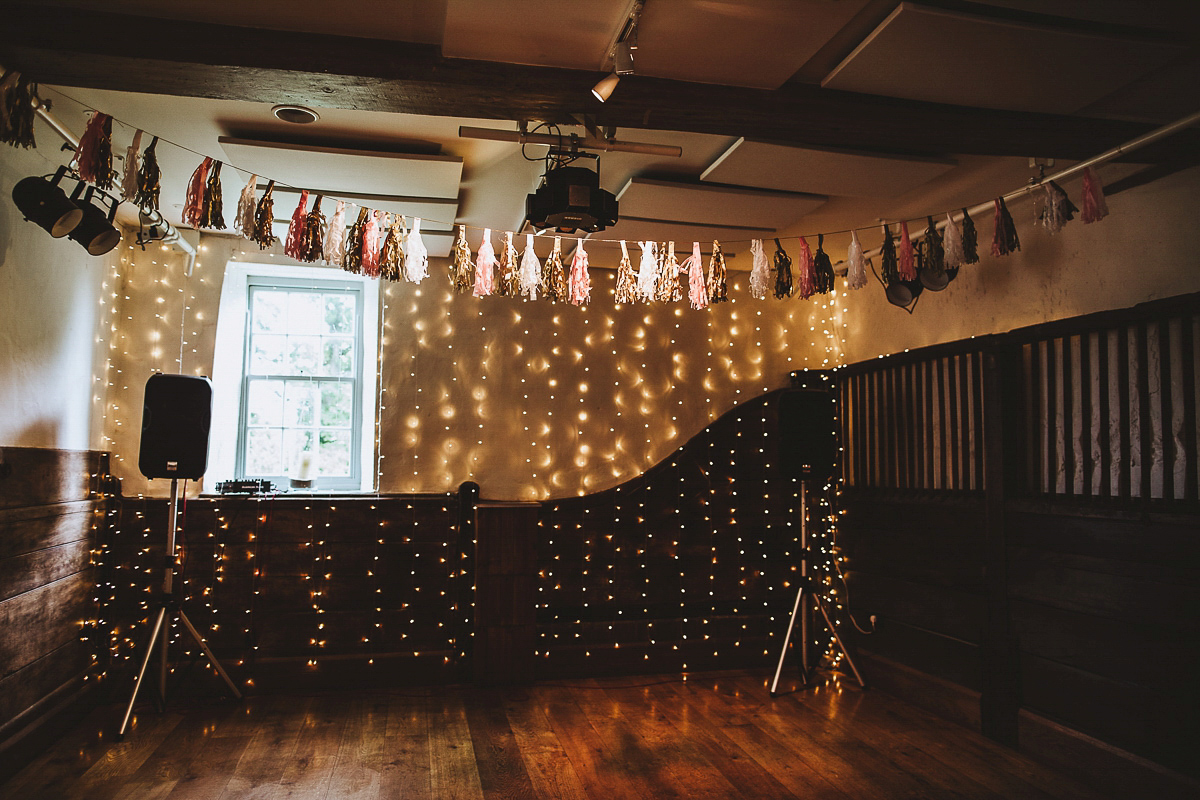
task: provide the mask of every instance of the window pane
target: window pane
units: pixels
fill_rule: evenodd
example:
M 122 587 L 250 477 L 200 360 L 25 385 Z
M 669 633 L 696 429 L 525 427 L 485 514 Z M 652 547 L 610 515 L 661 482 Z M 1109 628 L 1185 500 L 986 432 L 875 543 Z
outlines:
M 280 291 L 254 291 L 253 296 L 252 317 L 253 323 L 252 332 L 286 333 L 286 327 L 287 293 Z
M 353 340 L 349 338 L 330 338 L 323 338 L 323 361 L 321 375 L 339 377 L 353 375 L 354 370 L 353 355 Z
M 288 295 L 288 332 L 294 334 L 316 334 L 322 331 L 322 295 L 315 292 L 293 292 Z
M 285 371 L 284 366 L 284 351 L 287 337 L 282 335 L 268 334 L 253 334 L 252 341 L 250 363 L 250 374 L 279 374 Z
M 288 352 L 289 374 L 298 375 L 316 375 L 318 366 L 320 349 L 320 336 L 288 336 Z
M 328 294 L 324 296 L 325 312 L 325 328 L 324 332 L 334 334 L 350 334 L 354 333 L 355 311 L 355 299 L 351 296 L 340 294 Z
M 317 477 L 317 467 L 314 449 L 314 434 L 313 430 L 297 429 L 290 429 L 285 432 L 284 441 L 284 467 L 287 474 L 293 477 L 300 477 L 302 470 L 302 460 L 306 452 L 310 460 L 310 468 L 308 472 L 308 477 L 313 478 Z
M 290 427 L 308 427 L 316 425 L 316 408 L 318 387 L 313 383 L 306 381 L 286 381 L 286 387 L 284 409 L 284 424 Z
M 332 383 L 327 382 L 322 385 L 321 394 L 321 425 L 327 427 L 347 427 L 351 424 L 353 413 L 353 399 L 352 384 L 345 382 Z
M 252 429 L 247 432 L 245 460 L 247 476 L 272 476 L 282 474 L 282 432 L 277 429 Z
M 333 477 L 350 475 L 351 448 L 350 431 L 321 430 L 320 435 L 320 447 L 318 463 L 321 475 Z
M 250 382 L 247 401 L 248 424 L 252 426 L 264 426 L 277 427 L 283 425 L 283 399 L 284 385 L 282 381 L 255 380 Z

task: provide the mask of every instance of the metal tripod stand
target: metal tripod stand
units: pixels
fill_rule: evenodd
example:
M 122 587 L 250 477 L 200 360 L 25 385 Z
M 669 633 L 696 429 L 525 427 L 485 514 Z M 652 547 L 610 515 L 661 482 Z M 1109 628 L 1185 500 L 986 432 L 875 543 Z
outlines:
M 807 481 L 800 480 L 800 523 L 801 573 L 797 594 L 775 673 L 769 691 L 771 697 L 777 696 L 777 690 L 792 634 L 798 618 L 800 622 L 801 675 L 806 686 L 810 683 L 816 666 L 810 666 L 809 651 L 809 602 L 823 618 L 839 649 L 862 687 L 867 688 L 864 681 L 842 641 L 827 611 L 825 601 L 809 575 L 809 563 L 811 556 L 807 526 Z
M 176 549 L 176 539 L 178 504 L 178 479 L 172 479 L 171 483 L 167 540 L 162 594 L 155 598 L 154 604 L 157 608 L 151 633 L 124 716 L 118 731 L 118 738 L 123 737 L 128 727 L 136 700 L 157 643 L 160 654 L 158 692 L 155 701 L 160 710 L 165 707 L 167 686 L 169 629 L 167 615 L 177 616 L 209 661 L 226 683 L 235 698 L 241 699 L 242 695 L 182 609 L 179 599 L 173 590 Z

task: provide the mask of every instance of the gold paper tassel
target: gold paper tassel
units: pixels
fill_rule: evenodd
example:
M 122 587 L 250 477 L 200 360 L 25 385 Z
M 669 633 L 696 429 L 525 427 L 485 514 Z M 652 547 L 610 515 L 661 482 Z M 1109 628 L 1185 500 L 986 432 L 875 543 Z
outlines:
M 660 259 L 656 297 L 659 302 L 675 302 L 682 299 L 682 290 L 679 278 L 679 264 L 674 249 L 674 242 L 670 242 L 666 248 L 660 247 L 659 252 Z
M 392 220 L 380 251 L 379 260 L 380 277 L 394 282 L 402 280 L 403 274 L 402 268 L 403 254 L 402 244 L 404 236 L 402 215 L 395 215 Z
M 615 294 L 615 302 L 619 304 L 631 304 L 637 299 L 637 274 L 632 264 L 625 239 L 620 241 L 622 255 L 618 270 Z
M 201 228 L 224 229 L 222 189 L 220 179 L 222 161 L 215 161 L 208 176 L 206 183 L 202 201 L 201 214 L 199 223 Z
M 362 207 L 355 223 L 349 228 L 346 238 L 345 250 L 342 267 L 346 271 L 358 274 L 362 273 L 362 250 L 365 230 L 370 213 L 370 209 Z
M 707 287 L 710 304 L 728 301 L 727 276 L 726 263 L 720 243 L 714 240 L 707 281 Z
M 9 70 L 0 79 L 0 141 L 13 146 L 29 149 L 36 148 L 34 133 L 35 105 L 38 85 L 15 70 Z
M 272 179 L 268 184 L 256 207 L 254 219 L 254 227 L 250 238 L 259 244 L 260 249 L 267 249 L 274 245 L 276 238 L 273 234 L 273 191 L 275 183 Z
M 568 298 L 569 290 L 568 278 L 564 267 L 561 246 L 561 237 L 556 236 L 552 251 L 543 266 L 541 290 L 544 296 L 554 301 L 564 301 Z
M 160 180 L 160 173 L 155 150 L 158 140 L 156 135 L 142 154 L 141 164 L 137 177 L 137 192 L 134 202 L 142 211 L 149 215 L 158 212 L 159 208 Z
M 499 269 L 500 277 L 498 290 L 502 296 L 515 297 L 519 295 L 520 284 L 519 263 L 519 258 L 513 242 L 513 232 L 504 232 L 501 248 L 499 255 Z
M 299 251 L 299 260 L 310 263 L 315 262 L 322 257 L 326 220 L 320 209 L 322 199 L 322 195 L 317 195 L 312 207 L 306 216 Z
M 461 225 L 458 228 L 458 235 L 454 244 L 449 270 L 451 283 L 458 292 L 463 293 L 472 292 L 474 283 L 471 250 L 466 238 L 465 226 Z

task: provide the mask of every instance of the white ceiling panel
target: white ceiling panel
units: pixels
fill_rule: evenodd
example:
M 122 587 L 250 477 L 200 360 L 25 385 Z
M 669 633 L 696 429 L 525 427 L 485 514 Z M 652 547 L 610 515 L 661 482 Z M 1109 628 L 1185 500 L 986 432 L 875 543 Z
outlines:
M 635 67 L 637 74 L 696 82 L 773 89 L 783 84 L 836 33 L 867 4 L 867 0 L 758 0 L 749 3 L 742 0 L 662 0 L 646 3 L 639 27 Z
M 634 0 L 576 0 L 548 3 L 543 0 L 447 0 L 442 54 L 447 57 L 591 70 L 601 70 L 608 59 L 609 50 L 634 6 Z
M 822 195 L 858 197 L 894 197 L 910 191 L 954 167 L 953 161 L 823 149 L 793 147 L 744 139 L 738 140 L 702 174 L 702 180 L 734 185 Z
M 626 183 L 618 196 L 621 215 L 642 218 L 665 218 L 681 222 L 778 230 L 792 224 L 825 202 L 825 196 L 759 190 L 736 186 L 683 183 L 635 177 Z
M 1074 113 L 1181 54 L 1182 47 L 1164 43 L 998 19 L 902 3 L 821 83 L 826 88 L 958 105 L 1053 113 Z
M 390 152 L 289 144 L 221 136 L 217 140 L 232 164 L 291 186 L 304 186 L 313 184 L 313 176 L 320 176 L 321 184 L 329 191 L 412 197 L 457 198 L 462 171 L 462 159 L 456 156 L 403 154 Z

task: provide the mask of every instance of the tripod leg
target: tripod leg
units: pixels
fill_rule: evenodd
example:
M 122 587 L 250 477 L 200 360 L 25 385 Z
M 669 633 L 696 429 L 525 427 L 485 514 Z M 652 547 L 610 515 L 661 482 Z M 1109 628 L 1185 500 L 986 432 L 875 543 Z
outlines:
M 797 592 L 796 598 L 776 669 L 770 688 L 769 693 L 773 698 L 776 694 L 791 637 L 798 615 L 801 611 L 804 594 L 804 585 L 802 581 Z M 808 677 L 806 673 L 803 678 L 807 681 Z
M 207 645 L 203 640 L 184 612 L 180 609 L 179 614 L 180 619 L 202 650 L 209 661 L 223 679 L 233 694 L 237 699 L 243 699 L 241 694 L 220 663 L 215 657 Z
M 165 607 L 160 607 L 157 613 L 152 631 L 148 641 L 146 652 L 137 675 L 134 688 L 131 695 L 121 724 L 118 731 L 118 738 L 123 737 L 127 729 L 138 693 L 140 689 L 158 638 L 159 633 L 164 624 L 165 612 Z
M 866 685 L 863 679 L 836 630 L 825 608 L 825 604 L 819 595 L 815 595 L 817 607 L 825 621 L 838 647 L 844 655 L 861 687 L 865 689 Z

